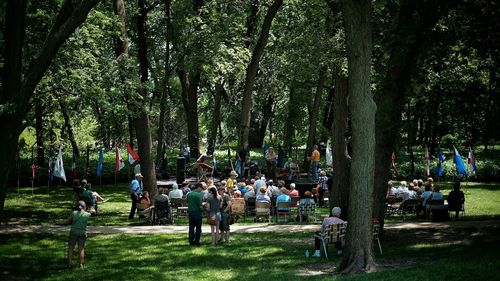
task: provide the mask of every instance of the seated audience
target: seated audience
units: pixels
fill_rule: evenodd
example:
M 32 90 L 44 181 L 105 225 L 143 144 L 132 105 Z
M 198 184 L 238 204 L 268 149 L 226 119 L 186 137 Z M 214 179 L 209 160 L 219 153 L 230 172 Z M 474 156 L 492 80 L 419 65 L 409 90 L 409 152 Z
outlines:
M 254 189 L 252 186 L 248 186 L 247 191 L 244 195 L 244 199 L 247 200 L 249 199 L 247 198 L 255 198 L 256 196 Z
M 276 206 L 278 206 L 280 202 L 291 202 L 291 199 L 289 195 L 287 194 L 289 193 L 287 189 L 283 187 L 281 190 L 281 194 L 277 197 L 276 202 Z M 288 211 L 291 209 L 289 208 L 281 208 L 277 210 L 280 211 Z
M 270 198 L 266 193 L 267 191 L 265 187 L 261 187 L 259 191 L 259 193 L 256 197 L 256 202 L 264 202 L 271 203 L 271 199 Z
M 463 192 L 460 189 L 460 181 L 459 183 L 458 181 L 454 183 L 454 188 L 449 194 L 447 199 L 448 203 L 449 210 L 454 211 L 455 211 L 455 219 L 459 219 L 459 214 L 462 209 L 462 205 L 463 205 L 465 201 L 465 197 Z
M 317 235 L 326 235 L 331 225 L 339 224 L 343 224 L 344 222 L 343 220 L 339 218 L 341 214 L 341 210 L 340 207 L 335 207 L 332 209 L 332 213 L 331 217 L 329 217 L 325 218 L 319 231 L 316 232 Z M 319 238 L 315 237 L 315 252 L 312 257 L 320 257 L 321 255 L 321 241 Z M 342 254 L 342 243 L 343 242 L 339 241 L 335 243 L 335 247 L 337 250 L 337 254 L 340 255 Z
M 295 183 L 291 183 L 290 185 L 290 189 L 289 196 L 292 197 L 299 197 L 299 193 L 298 190 L 295 189 L 296 187 Z

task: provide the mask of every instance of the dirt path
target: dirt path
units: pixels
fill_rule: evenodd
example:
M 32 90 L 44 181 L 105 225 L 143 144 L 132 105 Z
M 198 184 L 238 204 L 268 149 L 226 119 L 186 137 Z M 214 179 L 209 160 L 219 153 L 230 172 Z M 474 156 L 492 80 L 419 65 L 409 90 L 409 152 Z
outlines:
M 396 223 L 387 224 L 385 228 L 391 230 L 422 229 L 465 228 L 481 228 L 485 227 L 500 228 L 500 220 L 485 220 L 483 221 L 460 221 L 442 222 Z M 189 226 L 96 226 L 90 226 L 88 228 L 88 233 L 101 234 L 115 234 L 119 233 L 130 234 L 155 233 L 187 233 Z M 289 232 L 314 231 L 318 229 L 320 225 L 291 225 L 257 224 L 247 225 L 231 225 L 231 232 L 236 233 L 249 233 L 272 232 Z M 53 226 L 31 225 L 8 225 L 6 226 L 0 226 L 0 234 L 29 233 L 56 233 L 69 231 L 69 226 L 63 226 L 57 225 Z M 203 232 L 210 231 L 209 225 L 203 225 Z

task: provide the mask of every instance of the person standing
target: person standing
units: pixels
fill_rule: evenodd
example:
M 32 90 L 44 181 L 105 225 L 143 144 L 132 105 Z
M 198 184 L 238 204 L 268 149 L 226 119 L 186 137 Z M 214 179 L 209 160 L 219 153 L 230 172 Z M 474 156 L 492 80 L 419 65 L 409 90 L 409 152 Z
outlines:
M 269 147 L 266 153 L 265 157 L 267 164 L 267 168 L 268 178 L 274 179 L 278 178 L 276 176 L 276 174 L 277 156 L 274 151 L 273 147 Z
M 318 196 L 319 205 L 320 207 L 324 207 L 324 195 L 325 193 L 328 189 L 328 178 L 325 171 L 321 171 L 320 174 L 320 176 L 318 180 L 318 190 L 319 198 Z
M 320 157 L 320 153 L 318 150 L 318 146 L 314 144 L 313 149 L 311 156 L 307 158 L 311 161 L 311 175 L 314 181 L 317 182 L 318 180 L 318 175 L 317 173 L 319 165 Z
M 249 154 L 248 143 L 246 142 L 245 141 L 244 145 L 237 150 L 237 156 L 238 158 L 236 162 L 236 171 L 240 177 L 246 178 L 245 177 L 245 168 L 246 158 Z
M 136 210 L 136 204 L 138 203 L 142 193 L 142 181 L 143 177 L 142 174 L 138 173 L 136 175 L 135 173 L 135 178 L 131 183 L 129 189 L 132 203 L 131 208 L 129 215 L 129 219 L 134 219 L 135 214 Z
M 66 221 L 66 224 L 71 224 L 71 228 L 69 238 L 67 255 L 68 269 L 72 269 L 72 260 L 74 247 L 76 243 L 78 243 L 79 251 L 79 256 L 80 268 L 83 268 L 84 264 L 84 258 L 85 252 L 84 248 L 87 235 L 86 232 L 88 220 L 90 216 L 90 213 L 86 212 L 86 203 L 81 200 L 78 203 L 78 210 L 73 211 L 69 217 Z
M 200 244 L 201 229 L 202 221 L 202 211 L 203 195 L 201 194 L 202 188 L 202 183 L 198 182 L 195 186 L 195 190 L 192 191 L 187 194 L 188 214 L 189 222 L 189 234 L 188 238 L 189 240 L 189 244 L 192 245 L 199 246 Z

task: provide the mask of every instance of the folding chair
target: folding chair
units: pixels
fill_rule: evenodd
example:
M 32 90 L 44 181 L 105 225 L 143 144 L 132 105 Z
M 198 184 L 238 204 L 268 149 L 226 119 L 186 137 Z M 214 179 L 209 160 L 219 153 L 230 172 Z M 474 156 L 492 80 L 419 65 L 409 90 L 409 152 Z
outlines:
M 265 202 L 256 202 L 255 205 L 255 220 L 256 222 L 261 218 L 267 219 L 270 224 L 271 222 L 271 213 L 270 206 L 271 208 L 271 203 Z
M 303 216 L 307 216 L 308 223 L 310 220 L 310 218 L 313 218 L 315 222 L 316 220 L 316 203 L 312 202 L 309 202 L 305 203 L 299 204 L 299 209 L 298 207 L 299 215 L 299 220 L 301 224 L 302 222 Z
M 403 221 L 404 221 L 406 217 L 406 213 L 417 213 L 417 211 L 419 203 L 417 199 L 408 199 L 403 201 L 400 207 L 401 208 Z
M 373 239 L 377 241 L 380 253 L 382 256 L 382 250 L 381 243 L 379 237 L 380 226 L 377 222 L 376 224 L 373 224 Z
M 173 224 L 173 218 L 171 208 L 168 201 L 160 202 L 156 201 L 154 207 L 152 211 L 151 222 L 152 225 L 156 225 L 156 224 L 160 225 L 165 224 Z
M 231 214 L 235 219 L 236 222 L 238 217 L 242 215 L 244 216 L 245 214 L 245 200 L 242 198 L 233 198 L 231 202 Z
M 251 197 L 249 198 L 248 198 L 245 205 L 244 220 L 245 222 L 246 220 L 246 216 L 247 218 L 248 214 L 255 214 L 255 207 L 256 201 L 255 203 L 256 198 L 255 197 Z
M 291 202 L 279 202 L 276 207 L 276 223 L 281 222 L 280 218 L 283 218 L 285 223 L 290 221 L 290 210 Z
M 315 234 L 315 238 L 318 238 L 321 242 L 325 255 L 325 256 L 328 260 L 327 247 L 327 246 L 331 244 L 335 244 L 339 242 L 343 244 L 344 240 L 345 233 L 347 225 L 347 222 L 340 224 L 334 224 L 329 226 L 329 228 L 326 233 L 322 232 L 318 233 Z

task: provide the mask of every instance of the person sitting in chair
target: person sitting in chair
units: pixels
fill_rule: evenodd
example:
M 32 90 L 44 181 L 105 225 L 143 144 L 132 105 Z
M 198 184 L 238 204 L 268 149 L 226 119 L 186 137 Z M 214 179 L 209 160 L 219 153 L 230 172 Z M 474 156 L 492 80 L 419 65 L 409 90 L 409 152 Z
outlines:
M 451 211 L 455 211 L 455 219 L 458 219 L 460 211 L 462 210 L 462 207 L 465 201 L 464 193 L 460 190 L 460 181 L 459 183 L 458 181 L 454 183 L 454 189 L 449 193 L 448 198 L 448 202 L 449 210 Z
M 322 235 L 326 235 L 330 226 L 332 225 L 339 224 L 344 224 L 342 223 L 346 222 L 339 218 L 341 214 L 341 208 L 339 207 L 334 207 L 333 209 L 332 207 L 332 212 L 331 217 L 329 217 L 325 218 L 319 231 L 316 232 L 315 239 L 315 252 L 312 257 L 320 257 L 321 255 L 321 250 L 320 252 L 321 244 L 321 240 L 316 236 Z M 335 244 L 335 248 L 337 249 L 337 254 L 340 255 L 342 254 L 342 242 L 338 240 Z
M 174 199 L 182 199 L 183 197 L 183 191 L 178 188 L 178 184 L 177 183 L 173 183 L 172 186 L 172 192 L 171 190 L 167 198 Z

